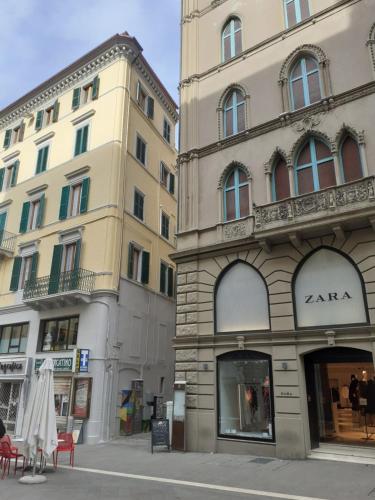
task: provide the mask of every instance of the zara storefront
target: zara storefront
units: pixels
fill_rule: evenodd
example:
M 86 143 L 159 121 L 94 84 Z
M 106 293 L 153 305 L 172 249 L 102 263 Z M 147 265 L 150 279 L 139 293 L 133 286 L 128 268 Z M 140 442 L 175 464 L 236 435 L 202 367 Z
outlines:
M 272 246 L 272 253 L 255 248 L 236 248 L 234 253 L 213 257 L 201 257 L 193 263 L 179 263 L 179 283 L 192 282 L 194 274 L 200 302 L 198 316 L 207 320 L 198 324 L 199 341 L 177 329 L 176 347 L 176 379 L 187 381 L 187 448 L 191 450 L 250 453 L 287 458 L 303 458 L 323 443 L 369 446 L 375 446 L 375 377 L 373 358 L 374 336 L 371 324 L 374 307 L 375 279 L 372 262 L 372 234 L 361 231 L 353 234 L 345 241 L 321 245 L 322 239 L 309 241 L 298 250 L 289 243 Z M 208 320 L 212 304 L 212 323 Z

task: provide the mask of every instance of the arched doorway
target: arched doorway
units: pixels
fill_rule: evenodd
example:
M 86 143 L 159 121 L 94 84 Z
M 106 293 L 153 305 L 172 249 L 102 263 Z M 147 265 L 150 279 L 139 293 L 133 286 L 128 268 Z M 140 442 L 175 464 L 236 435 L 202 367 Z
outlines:
M 338 444 L 375 446 L 375 417 L 375 373 L 373 359 L 371 352 L 353 348 L 339 347 L 334 347 L 317 350 L 304 356 L 307 399 L 310 429 L 311 448 L 317 448 L 322 443 L 326 442 Z

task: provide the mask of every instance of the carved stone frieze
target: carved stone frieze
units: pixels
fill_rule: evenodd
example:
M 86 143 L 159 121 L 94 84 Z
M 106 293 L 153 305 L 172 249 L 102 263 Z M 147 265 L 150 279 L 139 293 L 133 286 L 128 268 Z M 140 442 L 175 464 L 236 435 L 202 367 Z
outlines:
M 240 221 L 242 222 L 238 222 L 230 224 L 224 226 L 223 235 L 225 241 L 227 241 L 239 239 L 249 236 L 249 225 L 244 221 Z
M 299 121 L 296 122 L 292 124 L 292 128 L 295 132 L 300 133 L 310 131 L 314 128 L 318 126 L 321 122 L 323 118 L 326 114 L 326 112 L 321 112 L 323 113 L 313 114 L 308 114 Z
M 287 224 L 297 223 L 306 216 L 325 215 L 320 212 L 325 212 L 328 214 L 341 213 L 355 208 L 356 203 L 360 206 L 361 204 L 375 201 L 375 177 L 369 177 L 348 184 L 330 188 L 320 192 L 307 194 L 283 201 L 255 208 L 255 232 L 260 231 Z

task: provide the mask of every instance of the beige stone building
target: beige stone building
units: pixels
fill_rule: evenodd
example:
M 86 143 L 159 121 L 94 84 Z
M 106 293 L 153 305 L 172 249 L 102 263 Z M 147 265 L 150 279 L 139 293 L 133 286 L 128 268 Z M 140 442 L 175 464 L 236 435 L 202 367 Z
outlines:
M 253 2 L 246 0 L 182 0 L 181 119 L 179 169 L 179 223 L 177 251 L 173 256 L 178 265 L 177 292 L 176 379 L 187 381 L 186 440 L 188 450 L 251 453 L 288 458 L 306 457 L 311 451 L 344 444 L 371 445 L 375 442 L 369 435 L 375 420 L 374 370 L 375 274 L 375 139 L 374 134 L 375 84 L 375 12 L 373 0 L 272 0 Z
M 174 129 L 177 121 L 177 106 L 147 61 L 137 40 L 124 32 L 112 37 L 0 112 L 0 379 L 0 413 L 9 433 L 20 433 L 25 405 L 34 373 L 44 358 L 53 357 L 55 365 L 55 399 L 59 430 L 66 429 L 68 417 L 85 418 L 85 441 L 94 443 L 132 430 L 131 413 L 124 410 L 127 392 L 142 380 L 144 397 L 163 396 L 169 400 L 172 390 L 174 354 L 171 344 L 175 329 L 174 266 L 168 255 L 175 250 L 176 198 Z M 141 420 L 150 416 L 137 414 L 136 429 L 141 429 Z M 79 407 L 80 394 L 89 404 Z M 140 405 L 131 396 L 131 401 L 138 409 Z

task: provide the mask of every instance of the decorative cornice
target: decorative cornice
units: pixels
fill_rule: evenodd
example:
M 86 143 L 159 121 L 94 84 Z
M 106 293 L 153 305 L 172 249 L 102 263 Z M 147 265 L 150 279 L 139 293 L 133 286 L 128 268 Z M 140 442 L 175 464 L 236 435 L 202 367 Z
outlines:
M 48 188 L 48 184 L 42 184 L 42 185 L 35 187 L 25 192 L 30 196 L 32 196 L 37 194 L 43 191 L 44 191 Z
M 93 109 L 92 109 L 88 111 L 79 116 L 75 117 L 71 122 L 74 126 L 90 118 L 95 115 L 96 111 Z
M 56 133 L 52 131 L 39 138 L 34 141 L 35 144 L 38 145 L 52 138 L 55 134 Z
M 16 151 L 15 151 L 10 154 L 9 154 L 2 158 L 2 161 L 5 163 L 12 160 L 18 156 L 20 155 L 20 151 L 18 150 Z
M 0 210 L 4 208 L 5 208 L 10 205 L 13 201 L 12 199 L 9 199 L 5 201 L 0 203 Z
M 337 148 L 339 148 L 339 146 L 341 142 L 346 135 L 349 135 L 360 144 L 364 144 L 364 131 L 358 131 L 349 125 L 344 123 L 343 124 L 337 134 L 335 139 Z
M 76 178 L 85 174 L 90 170 L 90 166 L 86 165 L 87 166 L 82 167 L 71 172 L 66 173 L 65 176 L 68 180 L 71 180 Z
M 93 75 L 118 58 L 127 58 L 131 64 L 135 63 L 141 70 L 163 103 L 176 121 L 178 117 L 176 110 L 177 106 L 142 54 L 142 48 L 136 39 L 125 33 L 115 35 L 64 69 L 48 80 L 32 90 L 27 94 L 8 106 L 0 112 L 0 130 L 19 119 L 39 108 L 45 103 L 59 96 L 77 85 L 82 81 Z
M 289 125 L 301 120 L 308 112 L 310 116 L 326 111 L 328 107 L 332 109 L 339 107 L 348 103 L 375 93 L 375 80 L 371 82 L 334 96 L 330 103 L 325 99 L 308 107 L 308 109 L 304 108 L 287 114 L 287 121 L 285 117 L 286 114 L 280 115 L 280 117 L 270 120 L 233 136 L 212 143 L 201 148 L 195 148 L 180 154 L 178 159 L 179 164 L 190 161 L 193 155 L 202 158 L 239 144 Z

